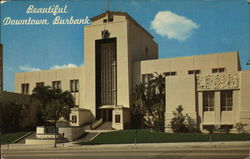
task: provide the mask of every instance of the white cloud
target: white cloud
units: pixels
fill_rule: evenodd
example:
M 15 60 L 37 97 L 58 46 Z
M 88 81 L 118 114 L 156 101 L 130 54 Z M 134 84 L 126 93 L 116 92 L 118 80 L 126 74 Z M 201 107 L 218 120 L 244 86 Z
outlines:
M 183 16 L 180 16 L 170 11 L 161 11 L 157 13 L 153 21 L 151 21 L 151 29 L 155 30 L 156 33 L 162 36 L 165 36 L 170 39 L 176 39 L 180 41 L 184 41 L 190 37 L 195 29 L 199 28 L 199 25 L 191 20 Z
M 0 0 L 0 4 L 2 4 L 6 2 L 8 1 L 6 1 Z
M 59 69 L 68 68 L 72 68 L 79 67 L 77 65 L 69 63 L 70 64 L 60 65 L 54 65 L 51 67 L 49 68 L 52 69 Z
M 28 65 L 22 65 L 24 66 L 20 66 L 19 68 L 21 71 L 30 72 L 36 71 L 40 71 L 40 69 L 38 68 L 34 68 Z

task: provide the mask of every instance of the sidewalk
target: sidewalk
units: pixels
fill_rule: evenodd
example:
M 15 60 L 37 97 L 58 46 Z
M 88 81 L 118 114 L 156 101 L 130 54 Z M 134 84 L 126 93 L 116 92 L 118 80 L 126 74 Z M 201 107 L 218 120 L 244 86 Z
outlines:
M 42 150 L 49 151 L 53 151 L 61 149 L 72 149 L 93 150 L 97 150 L 101 151 L 108 150 L 119 150 L 119 151 L 123 150 L 136 149 L 140 150 L 151 149 L 157 150 L 168 149 L 178 149 L 183 148 L 187 149 L 200 148 L 209 148 L 213 147 L 224 148 L 230 148 L 249 147 L 250 149 L 250 142 L 248 141 L 235 141 L 231 142 L 212 142 L 211 144 L 208 142 L 194 142 L 174 143 L 150 143 L 130 144 L 117 144 L 97 145 L 81 145 L 70 143 L 65 143 L 63 148 L 63 144 L 57 144 L 57 148 L 54 148 L 54 145 L 35 145 L 15 144 L 10 144 L 9 147 L 10 150 L 31 151 L 37 150 L 41 151 Z M 7 145 L 3 145 L 1 150 L 7 150 Z

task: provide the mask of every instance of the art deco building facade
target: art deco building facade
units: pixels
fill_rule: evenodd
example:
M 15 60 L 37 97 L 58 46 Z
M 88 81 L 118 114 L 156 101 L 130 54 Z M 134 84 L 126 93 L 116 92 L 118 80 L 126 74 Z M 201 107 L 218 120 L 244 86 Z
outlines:
M 189 114 L 199 125 L 201 129 L 211 126 L 232 126 L 239 122 L 247 124 L 246 129 L 250 130 L 250 71 L 245 71 L 241 70 L 238 52 L 232 52 L 193 56 L 163 59 L 158 59 L 158 46 L 151 35 L 131 17 L 127 13 L 121 12 L 106 12 L 95 17 L 91 18 L 92 24 L 84 27 L 84 66 L 75 68 L 19 73 L 15 73 L 15 92 L 20 93 L 31 94 L 34 87 L 38 85 L 50 85 L 54 88 L 58 88 L 71 91 L 74 97 L 77 107 L 72 109 L 71 116 L 71 122 L 72 126 L 79 126 L 91 122 L 96 119 L 102 118 L 105 121 L 111 121 L 113 129 L 123 129 L 129 126 L 131 122 L 129 109 L 132 102 L 132 88 L 140 82 L 150 78 L 154 72 L 161 73 L 166 76 L 166 106 L 165 121 L 166 131 L 171 131 L 168 127 L 170 121 L 173 116 L 173 112 L 178 105 L 182 105 L 185 113 Z

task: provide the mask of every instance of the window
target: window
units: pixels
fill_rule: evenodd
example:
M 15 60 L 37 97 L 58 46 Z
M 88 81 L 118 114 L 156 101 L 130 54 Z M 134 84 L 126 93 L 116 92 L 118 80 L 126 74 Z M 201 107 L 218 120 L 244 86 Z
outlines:
M 120 123 L 120 115 L 115 115 L 115 123 Z
M 225 72 L 225 68 L 219 68 L 219 73 L 224 72 Z
M 107 23 L 107 19 L 103 19 L 103 23 Z
M 151 81 L 154 77 L 153 74 L 143 74 L 142 77 L 142 83 L 147 83 Z
M 29 84 L 27 83 L 23 83 L 25 84 L 21 84 L 21 90 L 22 94 L 28 94 L 29 92 Z
M 164 72 L 163 74 L 166 76 L 174 76 L 178 73 L 174 72 Z
M 79 90 L 79 80 L 70 80 L 70 91 L 73 92 L 78 92 Z
M 231 111 L 233 106 L 233 92 L 232 90 L 229 90 L 225 91 L 221 91 L 221 110 L 224 111 Z
M 203 125 L 203 129 L 210 131 L 208 130 L 214 130 L 215 129 L 215 125 Z
M 233 125 L 221 125 L 221 129 L 233 129 Z
M 188 70 L 188 74 L 190 75 L 191 74 L 200 74 L 200 70 Z
M 71 118 L 72 122 L 73 123 L 77 123 L 77 116 L 76 115 L 72 115 L 72 120 Z
M 225 68 L 213 68 L 212 71 L 212 73 L 220 73 L 225 72 Z
M 44 82 L 37 82 L 36 85 L 36 87 L 43 87 L 44 86 Z
M 147 58 L 148 56 L 148 47 L 145 48 L 145 54 Z
M 208 92 L 203 92 L 203 111 L 214 111 L 214 92 L 210 91 Z
M 61 81 L 52 81 L 52 88 L 55 89 L 61 89 Z

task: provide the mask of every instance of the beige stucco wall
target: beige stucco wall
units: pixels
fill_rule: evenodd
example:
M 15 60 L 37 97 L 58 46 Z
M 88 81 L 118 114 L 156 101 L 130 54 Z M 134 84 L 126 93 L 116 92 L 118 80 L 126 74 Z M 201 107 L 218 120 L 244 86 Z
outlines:
M 63 91 L 70 90 L 70 80 L 73 80 L 78 79 L 79 81 L 79 92 L 73 93 L 72 94 L 75 98 L 75 104 L 80 106 L 78 107 L 84 107 L 82 103 L 83 103 L 83 98 L 81 98 L 84 88 L 84 66 L 81 67 L 60 69 L 48 70 L 31 72 L 15 73 L 15 86 L 14 88 L 16 93 L 21 93 L 21 84 L 25 83 L 29 83 L 29 94 L 32 94 L 32 90 L 36 87 L 36 83 L 39 82 L 44 82 L 46 86 L 47 85 L 52 86 L 52 81 L 61 81 L 61 88 Z
M 71 126 L 80 126 L 88 124 L 94 121 L 95 120 L 94 115 L 89 111 L 91 110 L 79 108 L 72 108 L 71 110 L 70 117 L 70 121 L 72 118 L 72 116 L 76 116 L 77 118 L 77 119 L 76 123 L 72 123 L 72 120 L 70 123 Z
M 171 130 L 169 127 L 170 122 L 173 117 L 174 117 L 173 113 L 180 104 L 184 109 L 182 113 L 184 114 L 188 114 L 191 118 L 195 119 L 197 118 L 196 113 L 196 98 L 195 83 L 195 79 L 194 75 L 189 76 L 185 75 L 187 76 L 178 76 L 166 77 L 166 104 L 165 123 L 165 131 L 167 132 L 171 132 Z
M 136 71 L 142 73 L 140 74 L 144 74 L 157 72 L 159 73 L 175 71 L 177 72 L 177 76 L 181 76 L 186 75 L 188 70 L 197 70 L 197 69 L 201 70 L 201 74 L 211 74 L 212 72 L 212 68 L 225 68 L 226 73 L 227 72 L 235 72 L 239 71 L 239 67 L 238 54 L 237 52 L 228 52 L 224 53 L 216 53 L 204 55 L 191 56 L 172 58 L 161 59 L 151 60 L 140 61 L 135 63 L 135 69 L 141 69 Z
M 245 129 L 249 131 L 247 132 L 250 132 L 250 70 L 246 70 L 248 71 L 241 71 L 241 90 L 239 94 L 240 94 L 240 101 L 239 118 L 238 117 L 239 122 L 240 122 L 248 124 L 249 125 L 245 126 Z

